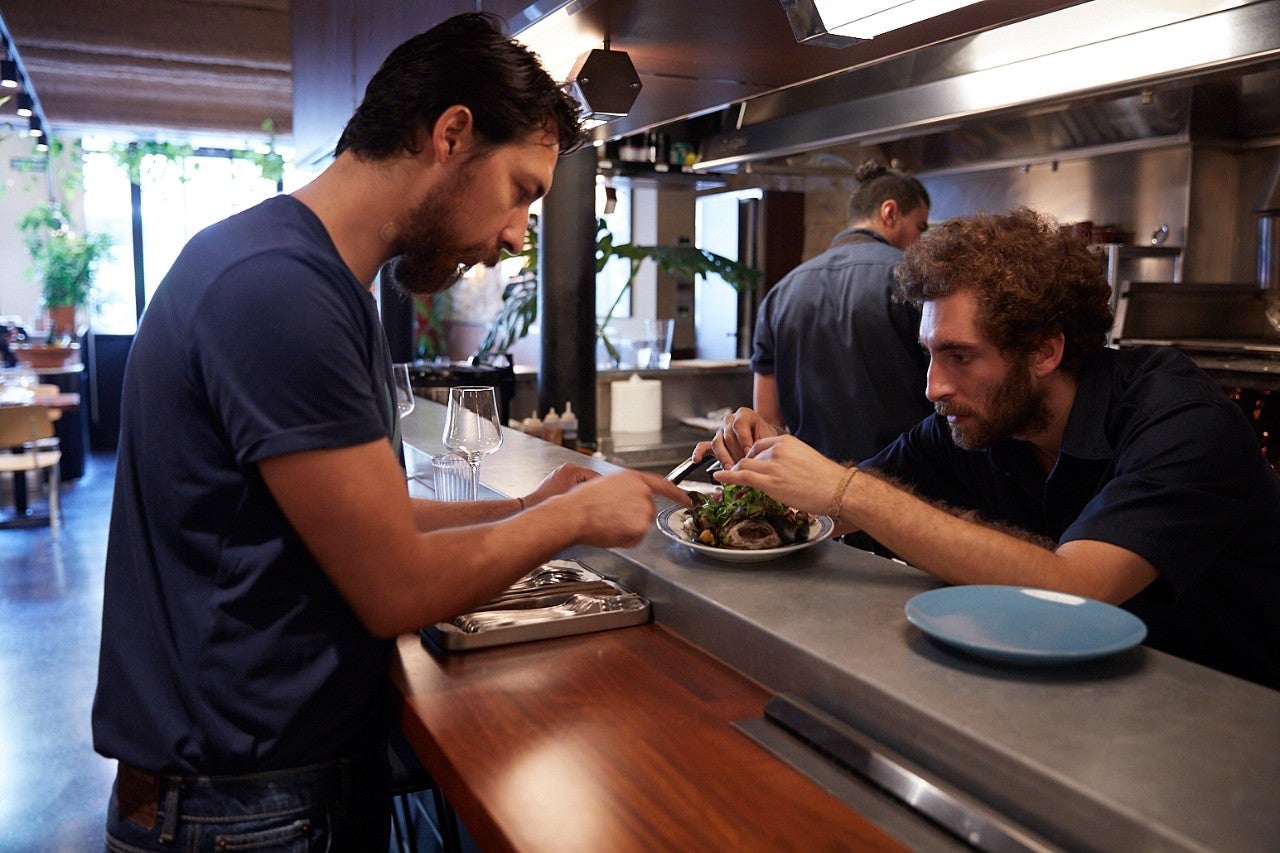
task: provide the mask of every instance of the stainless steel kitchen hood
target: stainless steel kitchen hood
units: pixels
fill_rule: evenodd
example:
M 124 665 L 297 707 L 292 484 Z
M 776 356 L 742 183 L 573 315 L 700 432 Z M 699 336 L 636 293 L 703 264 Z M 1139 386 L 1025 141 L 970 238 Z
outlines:
M 1232 84 L 1246 74 L 1275 74 L 1273 64 L 1280 56 L 1280 0 L 1240 3 L 1198 1 L 1151 5 L 1094 1 L 939 44 L 735 105 L 721 119 L 727 129 L 703 138 L 698 170 L 739 171 L 744 165 L 845 144 L 881 145 L 906 139 L 969 140 L 968 162 L 1047 158 L 1066 152 L 1185 141 L 1195 132 L 1227 138 L 1239 131 L 1229 112 L 1221 112 L 1224 97 L 1233 108 Z M 906 165 L 921 171 L 947 169 L 945 160 L 930 162 L 925 141 L 911 152 L 922 161 Z

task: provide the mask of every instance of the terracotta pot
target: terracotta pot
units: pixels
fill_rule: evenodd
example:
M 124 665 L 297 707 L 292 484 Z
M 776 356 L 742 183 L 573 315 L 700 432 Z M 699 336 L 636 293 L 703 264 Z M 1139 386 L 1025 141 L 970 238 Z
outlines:
M 77 331 L 76 320 L 76 305 L 59 305 L 57 306 L 49 306 L 47 310 L 50 324 L 55 328 L 58 334 L 75 335 Z
M 19 362 L 29 362 L 34 369 L 63 367 L 79 350 L 79 344 L 59 345 L 37 344 L 18 344 L 12 347 L 14 354 Z

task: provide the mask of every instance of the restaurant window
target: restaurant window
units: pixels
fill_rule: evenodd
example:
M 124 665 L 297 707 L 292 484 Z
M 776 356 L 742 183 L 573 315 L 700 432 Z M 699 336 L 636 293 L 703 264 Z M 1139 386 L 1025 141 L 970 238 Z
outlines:
M 607 197 L 605 184 L 598 182 L 596 186 L 596 206 L 597 216 L 603 219 L 612 234 L 615 245 L 630 242 L 632 230 L 632 194 L 630 186 L 615 186 L 616 200 L 611 203 Z M 604 317 L 627 282 L 630 274 L 630 265 L 626 260 L 616 257 L 611 259 L 596 277 L 596 317 Z M 612 318 L 631 317 L 632 294 L 627 294 L 613 311 Z
M 86 229 L 110 234 L 115 242 L 112 259 L 100 269 L 97 285 L 98 292 L 92 323 L 96 331 L 108 334 L 134 334 L 139 316 L 184 245 L 203 228 L 273 196 L 281 190 L 283 181 L 264 178 L 262 167 L 233 148 L 196 147 L 175 155 L 145 154 L 138 163 L 135 186 L 108 138 L 84 139 L 84 193 Z M 135 221 L 142 251 L 135 253 Z

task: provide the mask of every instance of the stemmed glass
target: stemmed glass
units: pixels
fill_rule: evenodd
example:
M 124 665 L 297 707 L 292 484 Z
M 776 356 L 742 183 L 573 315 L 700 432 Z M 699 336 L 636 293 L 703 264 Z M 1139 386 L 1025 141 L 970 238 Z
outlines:
M 393 366 L 394 386 L 397 410 L 399 417 L 403 418 L 413 411 L 415 406 L 415 400 L 410 377 L 410 365 L 406 363 L 397 363 Z
M 458 386 L 450 388 L 448 409 L 443 432 L 443 442 L 451 451 L 467 460 L 471 469 L 469 500 L 478 500 L 478 468 L 483 457 L 497 450 L 502 442 L 499 414 L 496 399 L 495 389 L 491 386 Z

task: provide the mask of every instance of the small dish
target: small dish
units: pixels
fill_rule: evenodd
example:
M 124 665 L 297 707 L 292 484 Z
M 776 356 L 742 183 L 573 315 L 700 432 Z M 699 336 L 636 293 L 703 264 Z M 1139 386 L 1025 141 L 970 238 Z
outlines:
M 682 528 L 689 511 L 686 507 L 673 506 L 660 511 L 657 517 L 657 528 L 669 538 L 711 558 L 727 562 L 762 562 L 772 560 L 802 550 L 828 538 L 834 530 L 834 522 L 827 516 L 817 516 L 811 521 L 809 537 L 803 542 L 776 548 L 752 550 L 715 547 L 690 540 L 683 532 Z
M 1125 651 L 1141 643 L 1148 631 L 1141 620 L 1121 608 L 1079 596 L 1038 589 L 999 585 L 968 585 L 937 589 L 914 596 L 905 606 L 906 619 L 931 638 L 974 655 L 1021 664 L 1063 664 L 1093 659 Z

